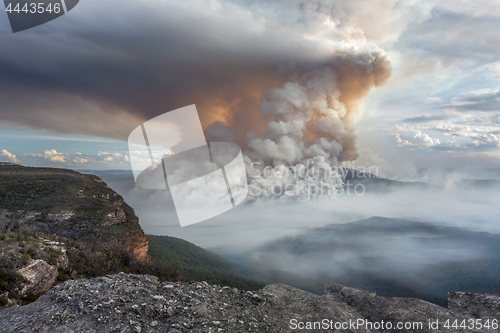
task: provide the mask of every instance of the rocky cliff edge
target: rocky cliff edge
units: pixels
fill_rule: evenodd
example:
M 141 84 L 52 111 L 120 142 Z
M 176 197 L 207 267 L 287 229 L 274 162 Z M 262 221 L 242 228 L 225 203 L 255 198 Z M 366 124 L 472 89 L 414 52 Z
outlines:
M 90 279 L 70 280 L 53 288 L 35 302 L 25 306 L 15 306 L 0 311 L 0 331 L 5 332 L 166 332 L 174 333 L 191 332 L 321 332 L 498 332 L 493 328 L 451 328 L 456 319 L 458 326 L 463 321 L 475 321 L 477 316 L 485 313 L 496 314 L 496 321 L 500 316 L 497 307 L 500 296 L 470 294 L 460 299 L 460 312 L 445 308 L 417 299 L 379 297 L 375 293 L 337 285 L 326 285 L 323 297 L 285 285 L 270 285 L 256 292 L 241 291 L 233 288 L 210 285 L 205 282 L 181 283 L 160 282 L 154 277 L 146 275 L 133 275 L 121 273 Z M 422 326 L 404 329 L 386 329 L 389 322 L 393 325 L 422 322 Z M 482 312 L 472 313 L 467 311 L 467 304 L 483 304 Z M 439 321 L 439 329 L 429 329 L 429 320 L 433 323 Z M 483 303 L 475 302 L 487 296 L 490 302 Z M 443 327 L 448 320 L 450 328 Z M 452 299 L 456 304 L 456 298 L 454 293 Z

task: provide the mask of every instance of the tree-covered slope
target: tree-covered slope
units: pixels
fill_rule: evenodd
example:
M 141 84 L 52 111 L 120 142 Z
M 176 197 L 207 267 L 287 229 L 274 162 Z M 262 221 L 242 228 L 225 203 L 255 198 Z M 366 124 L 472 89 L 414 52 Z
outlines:
M 245 277 L 248 276 L 248 272 L 241 268 L 217 255 L 184 240 L 167 236 L 157 236 L 147 235 L 149 243 L 149 254 L 153 261 L 168 264 L 179 269 L 179 273 L 182 279 L 188 281 L 207 281 L 208 283 L 234 287 L 249 290 L 255 290 L 263 287 L 265 285 Z

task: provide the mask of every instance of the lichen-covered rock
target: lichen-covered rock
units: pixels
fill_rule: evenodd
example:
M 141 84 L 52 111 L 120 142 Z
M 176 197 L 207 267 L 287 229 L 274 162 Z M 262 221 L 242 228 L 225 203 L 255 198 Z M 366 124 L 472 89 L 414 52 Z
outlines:
M 346 305 L 323 297 L 290 287 L 282 285 L 269 286 L 258 292 L 241 291 L 234 288 L 214 286 L 205 283 L 160 283 L 155 277 L 144 275 L 120 274 L 91 279 L 71 280 L 57 286 L 33 303 L 22 307 L 16 306 L 0 311 L 0 331 L 7 332 L 194 332 L 290 332 L 290 320 L 295 319 L 299 321 L 319 321 L 325 318 L 340 321 L 358 318 L 358 314 Z M 331 330 L 306 329 L 301 332 L 331 332 Z M 337 332 L 369 332 L 365 330 L 345 329 Z
M 227 287 L 221 287 L 203 282 L 181 283 L 159 282 L 154 276 L 121 274 L 90 279 L 70 280 L 55 287 L 35 302 L 25 306 L 15 306 L 0 311 L 0 332 L 9 332 L 170 332 L 178 333 L 225 332 L 229 333 L 250 332 L 391 332 L 457 332 L 457 329 L 429 329 L 427 320 L 449 320 L 470 318 L 430 303 L 413 299 L 378 297 L 373 293 L 337 285 L 328 285 L 325 289 L 325 295 L 321 296 L 281 284 L 268 286 L 256 292 L 243 291 Z M 424 327 L 418 330 L 406 329 L 394 329 L 390 330 L 361 327 L 354 328 L 349 324 L 357 321 L 386 322 L 403 321 L 407 322 L 424 321 Z M 459 332 L 497 332 L 494 330 L 465 330 Z M 327 328 L 323 326 L 313 327 L 317 323 L 334 325 Z M 344 325 L 335 329 L 335 322 Z
M 57 257 L 57 266 L 61 267 L 63 269 L 69 269 L 69 264 L 70 266 L 69 260 L 65 251 L 61 253 L 61 255 Z
M 459 314 L 483 320 L 490 319 L 496 319 L 500 321 L 500 295 L 483 294 L 479 294 L 459 292 L 450 292 L 448 295 L 448 308 Z
M 64 210 L 59 213 L 55 214 L 50 214 L 52 213 L 47 214 L 47 218 L 49 221 L 58 222 L 62 222 L 70 219 L 76 214 L 72 211 L 64 211 Z
M 29 264 L 18 271 L 18 273 L 27 280 L 26 285 L 22 288 L 21 293 L 23 295 L 33 294 L 34 295 L 39 296 L 43 294 L 49 290 L 53 286 L 56 281 L 58 273 L 57 267 L 49 264 L 43 260 L 30 260 Z

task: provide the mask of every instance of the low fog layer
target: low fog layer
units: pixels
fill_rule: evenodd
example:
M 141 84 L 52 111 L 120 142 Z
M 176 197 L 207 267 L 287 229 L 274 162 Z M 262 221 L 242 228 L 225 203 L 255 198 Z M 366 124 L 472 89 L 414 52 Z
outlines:
M 265 200 L 243 204 L 224 214 L 199 224 L 184 228 L 179 226 L 174 206 L 168 191 L 154 191 L 141 189 L 135 185 L 131 175 L 113 175 L 109 173 L 100 174 L 109 185 L 123 195 L 140 216 L 140 222 L 146 233 L 158 235 L 169 235 L 183 238 L 203 247 L 211 247 L 226 245 L 244 248 L 250 248 L 275 238 L 299 233 L 304 230 L 312 229 L 335 223 L 345 223 L 376 216 L 431 222 L 464 228 L 468 230 L 500 233 L 500 223 L 495 223 L 496 216 L 500 216 L 500 208 L 497 204 L 500 198 L 500 188 L 492 181 L 493 186 L 485 186 L 481 183 L 472 184 L 463 180 L 472 178 L 473 174 L 463 172 L 451 174 L 447 177 L 452 179 L 454 174 L 459 174 L 463 177 L 441 186 L 414 186 L 414 183 L 391 182 L 380 179 L 379 185 L 367 184 L 365 179 L 350 180 L 352 184 L 364 181 L 365 194 L 359 195 L 355 194 L 352 185 L 348 194 L 347 188 L 338 197 L 320 197 L 309 200 L 284 200 L 278 196 L 272 196 Z M 358 194 L 362 194 L 362 188 L 358 186 Z
M 496 293 L 500 292 L 500 282 L 497 277 L 500 272 L 500 235 L 495 234 L 471 232 L 463 229 L 441 226 L 423 222 L 375 217 L 369 219 L 345 224 L 335 224 L 304 232 L 300 235 L 276 240 L 253 250 L 243 257 L 246 265 L 258 272 L 258 277 L 269 283 L 281 282 L 294 285 L 321 294 L 324 285 L 331 281 L 342 284 L 376 291 L 383 296 L 405 296 L 422 298 L 445 306 L 448 291 L 460 291 Z
M 319 293 L 324 283 L 335 282 L 378 291 L 381 295 L 418 297 L 443 304 L 447 291 L 457 290 L 483 292 L 500 292 L 500 284 L 495 282 L 500 261 L 500 206 L 500 185 L 495 181 L 475 181 L 470 178 L 481 179 L 480 175 L 461 172 L 462 176 L 451 182 L 443 182 L 443 186 L 399 182 L 380 179 L 350 179 L 353 184 L 362 183 L 366 192 L 360 196 L 346 189 L 338 197 L 319 197 L 311 200 L 285 199 L 279 196 L 249 201 L 224 214 L 204 222 L 183 228 L 179 226 L 173 203 L 167 191 L 149 191 L 136 187 L 131 176 L 103 176 L 105 181 L 124 196 L 139 215 L 141 225 L 147 234 L 176 236 L 211 250 L 252 269 L 256 278 L 268 283 L 283 282 Z M 447 178 L 455 178 L 452 173 Z

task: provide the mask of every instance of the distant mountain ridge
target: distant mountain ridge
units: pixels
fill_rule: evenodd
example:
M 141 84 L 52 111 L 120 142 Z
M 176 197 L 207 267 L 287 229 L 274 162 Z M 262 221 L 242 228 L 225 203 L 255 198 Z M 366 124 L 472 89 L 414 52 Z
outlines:
M 456 181 L 453 185 L 458 187 L 468 189 L 466 188 L 481 189 L 485 189 L 489 190 L 494 189 L 500 189 L 500 182 L 499 180 L 487 179 L 461 179 L 463 180 Z
M 452 290 L 460 290 L 470 292 L 500 294 L 500 235 L 481 232 L 472 232 L 461 228 L 449 227 L 430 223 L 378 217 L 373 217 L 365 220 L 330 225 L 320 228 L 305 231 L 296 236 L 277 239 L 263 246 L 251 250 L 240 258 L 230 258 L 235 261 L 245 263 L 249 269 L 257 270 L 260 274 L 259 279 L 267 283 L 284 283 L 313 292 L 320 293 L 324 284 L 331 282 L 369 290 L 376 290 L 380 295 L 391 297 L 395 296 L 420 298 L 442 305 L 446 305 L 447 291 Z
M 372 173 L 362 171 L 353 169 L 344 168 L 339 170 L 339 173 L 342 177 L 344 189 L 350 188 L 352 191 L 357 184 L 362 185 L 364 189 L 367 193 L 376 192 L 390 192 L 402 189 L 421 190 L 435 190 L 440 188 L 423 182 L 407 182 L 394 180 L 386 178 L 382 178 Z
M 344 183 L 343 187 L 346 191 L 348 187 L 352 191 L 357 184 L 363 185 L 364 189 L 367 193 L 385 193 L 394 192 L 398 190 L 413 190 L 420 191 L 431 190 L 435 191 L 444 190 L 444 187 L 440 186 L 432 185 L 428 183 L 420 181 L 403 181 L 380 177 L 373 173 L 367 171 L 363 171 L 350 168 L 339 168 L 338 171 Z M 132 170 L 76 170 L 83 173 L 95 174 L 105 179 L 110 182 L 118 182 L 123 188 L 132 189 L 135 185 Z M 472 189 L 477 189 L 494 190 L 500 188 L 500 180 L 492 179 L 470 179 L 467 178 L 454 181 L 451 185 L 463 190 Z

